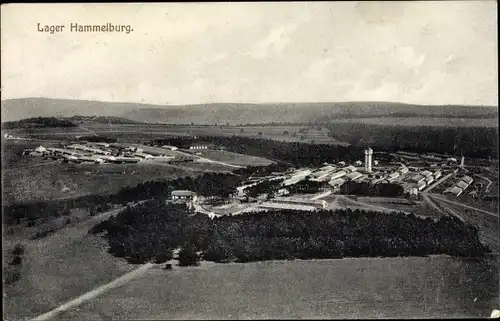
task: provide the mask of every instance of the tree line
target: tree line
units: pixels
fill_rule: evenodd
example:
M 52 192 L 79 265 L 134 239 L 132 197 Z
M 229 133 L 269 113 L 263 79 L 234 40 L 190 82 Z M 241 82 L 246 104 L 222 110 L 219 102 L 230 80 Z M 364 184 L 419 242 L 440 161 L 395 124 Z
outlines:
M 115 216 L 94 226 L 88 233 L 101 234 L 106 238 L 110 247 L 110 253 L 134 263 L 143 263 L 151 261 L 161 263 L 172 257 L 172 250 L 180 247 L 184 253 L 180 257 L 181 265 L 195 264 L 200 259 L 217 262 L 244 262 L 291 259 L 319 259 L 353 257 L 373 257 L 424 256 L 432 254 L 445 254 L 462 257 L 481 257 L 491 251 L 479 241 L 477 229 L 472 225 L 464 223 L 454 217 L 444 216 L 436 221 L 430 218 L 422 219 L 412 214 L 394 213 L 390 215 L 361 210 L 341 209 L 333 211 L 322 210 L 314 213 L 286 210 L 269 211 L 258 213 L 250 213 L 234 216 L 224 216 L 211 219 L 206 215 L 194 213 L 182 206 L 154 201 L 142 205 L 124 210 Z M 201 252 L 200 257 L 195 252 Z
M 404 195 L 404 189 L 401 185 L 394 183 L 386 183 L 374 184 L 370 182 L 361 182 L 349 181 L 340 186 L 340 193 L 346 195 L 368 196 L 387 197 L 399 197 Z
M 421 154 L 431 152 L 444 154 L 463 155 L 467 157 L 488 159 L 490 157 L 498 159 L 498 128 L 476 127 L 398 126 L 377 125 L 373 124 L 336 123 L 324 125 L 329 129 L 329 136 L 362 147 L 370 146 L 375 149 L 380 150 L 386 150 L 391 152 L 399 150 L 404 150 Z
M 1 128 L 4 129 L 33 128 L 56 127 L 77 127 L 77 125 L 71 121 L 67 119 L 63 118 L 49 117 L 38 117 L 32 118 L 24 119 L 16 121 L 12 121 L 6 122 L 1 124 Z
M 171 145 L 180 147 L 190 145 L 198 140 L 212 143 L 218 146 L 224 146 L 227 150 L 232 152 L 267 158 L 271 160 L 281 161 L 297 167 L 309 166 L 319 166 L 326 162 L 330 163 L 342 161 L 350 162 L 362 159 L 364 153 L 362 148 L 354 146 L 342 146 L 326 144 L 310 144 L 306 143 L 277 141 L 271 139 L 253 138 L 233 136 L 229 137 L 219 136 L 201 136 L 197 139 L 190 137 L 177 137 L 155 140 L 151 143 L 158 145 Z
M 68 215 L 72 208 L 84 208 L 89 210 L 93 215 L 111 208 L 111 204 L 126 204 L 130 202 L 155 198 L 164 199 L 170 196 L 171 191 L 178 189 L 184 189 L 191 190 L 202 196 L 228 197 L 235 191 L 236 187 L 240 185 L 252 175 L 259 173 L 265 174 L 284 169 L 282 165 L 272 164 L 268 166 L 255 166 L 236 170 L 235 174 L 217 173 L 206 173 L 200 176 L 193 177 L 189 176 L 179 178 L 172 180 L 159 180 L 143 182 L 133 186 L 121 188 L 117 193 L 108 195 L 89 195 L 76 198 L 51 201 L 41 201 L 3 205 L 3 224 L 8 226 L 26 222 L 30 227 L 40 222 L 52 218 Z
M 324 182 L 312 181 L 308 179 L 297 182 L 298 183 L 294 184 L 286 187 L 289 192 L 293 194 L 310 194 L 317 193 L 324 188 L 328 187 L 328 182 Z

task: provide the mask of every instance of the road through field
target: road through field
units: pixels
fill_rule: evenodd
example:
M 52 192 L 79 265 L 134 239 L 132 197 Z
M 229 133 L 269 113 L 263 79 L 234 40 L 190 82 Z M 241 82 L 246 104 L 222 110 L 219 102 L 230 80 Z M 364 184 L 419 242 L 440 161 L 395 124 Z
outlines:
M 14 170 L 30 168 L 49 165 L 51 164 L 59 162 L 57 161 L 51 161 L 53 162 L 48 162 L 32 165 L 16 167 L 8 168 L 9 169 L 4 169 L 2 170 L 6 172 Z
M 498 214 L 491 212 L 478 208 L 474 207 L 458 202 L 447 199 L 446 198 L 436 194 L 432 194 L 432 198 L 433 197 L 442 201 L 446 202 L 459 206 L 466 208 L 483 213 L 494 217 L 498 217 Z
M 485 193 L 489 192 L 490 188 L 492 184 L 492 182 L 489 178 L 479 175 L 476 176 L 478 177 L 486 181 L 487 181 L 487 186 L 485 188 Z
M 215 163 L 226 166 L 236 168 L 244 168 L 244 166 L 235 165 L 213 160 L 207 158 L 192 154 L 177 150 L 175 151 L 179 153 L 190 157 L 195 157 L 199 159 L 201 159 L 211 163 Z
M 424 198 L 427 198 L 429 204 L 433 204 L 434 209 L 438 209 L 438 211 L 447 213 L 448 214 L 457 218 L 463 222 L 467 222 L 466 221 L 462 216 L 452 209 L 445 204 L 441 204 L 442 207 L 441 208 L 433 202 L 436 201 L 443 203 L 441 199 L 433 199 L 432 200 L 433 196 L 422 194 Z
M 36 321 L 49 320 L 53 318 L 58 314 L 69 309 L 82 304 L 114 288 L 121 286 L 142 275 L 149 269 L 155 265 L 151 263 L 146 263 L 137 269 L 122 276 L 109 283 L 99 287 L 80 296 L 70 301 L 63 304 L 52 310 L 31 320 Z
M 434 203 L 426 193 L 421 193 L 422 197 L 425 203 L 427 204 L 433 209 L 440 213 L 442 213 L 444 214 L 442 210 Z
M 4 287 L 4 312 L 5 319 L 20 320 L 25 320 L 44 315 L 48 310 L 50 314 L 42 318 L 48 318 L 59 311 L 79 302 L 71 300 L 76 298 L 83 299 L 81 295 L 109 283 L 122 276 L 126 275 L 138 267 L 111 256 L 107 251 L 107 244 L 99 237 L 88 233 L 90 228 L 96 224 L 120 212 L 126 207 L 119 207 L 92 217 L 75 222 L 43 238 L 31 241 L 28 234 L 22 241 L 26 247 L 20 272 L 21 276 L 19 281 Z M 130 276 L 120 281 L 127 281 Z M 133 206 L 143 202 L 139 202 L 130 206 Z M 66 301 L 70 305 L 64 305 Z M 110 285 L 115 286 L 116 282 Z
M 389 213 L 396 212 L 403 212 L 407 214 L 410 214 L 404 211 L 398 211 L 384 207 L 367 203 L 355 200 L 353 200 L 347 197 L 342 195 L 338 195 L 337 197 L 341 198 L 350 203 L 354 205 L 367 208 L 374 211 L 381 212 Z

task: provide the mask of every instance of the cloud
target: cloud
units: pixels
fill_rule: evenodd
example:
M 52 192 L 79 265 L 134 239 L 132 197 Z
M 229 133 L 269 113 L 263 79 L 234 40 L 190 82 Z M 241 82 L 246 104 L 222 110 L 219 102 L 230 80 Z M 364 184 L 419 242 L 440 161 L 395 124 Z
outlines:
M 292 23 L 287 25 L 278 27 L 270 31 L 267 37 L 259 41 L 253 46 L 252 50 L 248 53 L 252 58 L 257 59 L 262 59 L 270 55 L 278 55 L 284 50 L 286 46 L 291 40 L 293 32 L 297 29 L 298 25 L 296 23 Z
M 38 96 L 46 97 L 158 103 L 202 103 L 208 101 L 238 102 L 384 100 L 429 104 L 463 103 L 492 105 L 498 102 L 496 11 L 496 3 L 485 1 L 406 2 L 359 2 L 227 3 L 210 3 L 126 5 L 95 5 L 9 5 L 2 7 L 2 69 L 2 98 Z M 91 23 L 111 20 L 132 25 L 135 31 L 130 34 L 43 34 L 36 31 L 37 22 L 60 24 L 76 21 Z

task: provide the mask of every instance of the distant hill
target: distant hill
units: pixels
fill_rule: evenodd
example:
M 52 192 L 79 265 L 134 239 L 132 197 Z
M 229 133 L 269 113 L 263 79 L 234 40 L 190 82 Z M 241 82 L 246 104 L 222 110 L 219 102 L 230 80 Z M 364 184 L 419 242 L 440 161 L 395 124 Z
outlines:
M 31 118 L 14 121 L 6 122 L 1 124 L 1 129 L 8 129 L 31 128 L 45 128 L 66 127 L 76 127 L 77 125 L 71 121 L 67 119 L 61 118 L 63 119 L 52 117 L 38 117 L 36 118 Z
M 38 98 L 27 98 L 23 99 L 2 100 L 2 121 L 11 121 L 29 117 L 44 116 L 57 116 L 70 117 L 74 115 L 95 116 L 113 116 L 117 119 L 125 118 L 136 122 L 178 124 L 234 124 L 281 123 L 285 122 L 292 123 L 327 122 L 331 120 L 359 118 L 382 117 L 387 118 L 389 124 L 391 117 L 443 118 L 498 119 L 498 108 L 490 106 L 426 106 L 387 102 L 343 102 L 321 103 L 279 103 L 259 104 L 225 103 L 185 105 L 156 105 L 132 103 L 121 103 L 75 100 Z
M 70 120 L 77 123 L 82 122 L 90 122 L 108 124 L 142 124 L 142 122 L 136 121 L 131 120 L 123 117 L 109 116 L 84 116 L 79 115 L 75 116 L 69 117 L 69 121 Z

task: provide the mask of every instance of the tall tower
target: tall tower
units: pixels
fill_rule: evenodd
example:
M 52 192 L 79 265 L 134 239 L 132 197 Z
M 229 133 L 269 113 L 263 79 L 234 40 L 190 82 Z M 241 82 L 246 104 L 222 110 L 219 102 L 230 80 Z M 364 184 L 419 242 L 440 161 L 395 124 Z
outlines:
M 465 158 L 466 157 L 462 156 L 461 159 L 460 167 L 463 169 L 464 168 L 464 164 Z
M 365 167 L 365 171 L 369 173 L 372 172 L 372 158 L 373 150 L 370 148 L 369 148 L 364 151 L 365 155 L 365 163 L 364 161 Z

